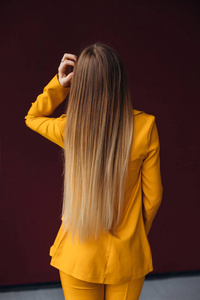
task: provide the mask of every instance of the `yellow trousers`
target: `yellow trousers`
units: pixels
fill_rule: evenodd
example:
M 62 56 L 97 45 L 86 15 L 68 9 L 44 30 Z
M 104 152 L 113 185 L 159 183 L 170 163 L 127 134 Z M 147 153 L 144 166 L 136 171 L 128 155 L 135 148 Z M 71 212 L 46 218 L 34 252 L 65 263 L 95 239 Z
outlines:
M 60 278 L 65 300 L 105 300 L 138 300 L 140 296 L 143 285 L 145 278 L 145 276 L 141 278 L 132 280 L 122 284 L 108 284 L 92 283 L 80 280 L 59 270 Z

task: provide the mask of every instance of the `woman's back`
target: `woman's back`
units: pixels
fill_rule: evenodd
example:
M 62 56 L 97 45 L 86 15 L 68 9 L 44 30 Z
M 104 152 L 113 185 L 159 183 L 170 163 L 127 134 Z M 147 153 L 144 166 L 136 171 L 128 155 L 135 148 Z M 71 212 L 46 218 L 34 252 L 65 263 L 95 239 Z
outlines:
M 150 248 L 147 236 L 156 213 L 160 205 L 162 198 L 163 189 L 161 181 L 160 166 L 160 149 L 159 138 L 154 116 L 138 110 L 133 110 L 133 140 L 128 169 L 128 173 L 125 188 L 125 205 L 124 216 L 122 222 L 114 233 L 106 232 L 99 236 L 97 240 L 89 241 L 82 244 L 76 241 L 73 244 L 70 233 L 66 233 L 62 223 L 53 245 L 50 250 L 50 255 L 52 258 L 50 264 L 64 272 L 85 281 L 116 284 L 124 282 L 131 278 L 139 278 L 153 270 L 152 257 Z M 63 148 L 64 130 L 66 119 L 65 113 L 59 118 L 52 118 L 46 117 L 52 114 L 55 109 L 66 97 L 70 89 L 63 87 L 59 84 L 57 74 L 45 88 L 43 92 L 32 105 L 26 117 L 26 125 Z

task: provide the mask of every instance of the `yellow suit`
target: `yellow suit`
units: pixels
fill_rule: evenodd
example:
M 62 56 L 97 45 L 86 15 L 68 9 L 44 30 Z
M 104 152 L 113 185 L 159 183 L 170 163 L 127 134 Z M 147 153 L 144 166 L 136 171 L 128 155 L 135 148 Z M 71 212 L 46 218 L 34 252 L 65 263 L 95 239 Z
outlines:
M 126 205 L 125 216 L 121 224 L 114 235 L 109 232 L 103 234 L 95 241 L 90 241 L 80 245 L 77 241 L 74 245 L 71 239 L 70 233 L 64 233 L 62 222 L 54 243 L 50 249 L 51 265 L 72 276 L 85 281 L 100 283 L 119 284 L 132 279 L 140 278 L 153 270 L 152 256 L 150 247 L 147 236 L 151 227 L 154 218 L 162 200 L 163 190 L 160 171 L 160 149 L 159 138 L 154 116 L 138 110 L 133 109 L 134 123 L 133 141 L 127 180 L 125 188 L 125 201 Z M 59 85 L 57 73 L 32 105 L 25 119 L 26 125 L 32 129 L 63 148 L 64 125 L 66 120 L 66 114 L 62 114 L 59 118 L 51 118 L 49 117 L 60 103 L 63 102 L 71 88 L 65 88 Z

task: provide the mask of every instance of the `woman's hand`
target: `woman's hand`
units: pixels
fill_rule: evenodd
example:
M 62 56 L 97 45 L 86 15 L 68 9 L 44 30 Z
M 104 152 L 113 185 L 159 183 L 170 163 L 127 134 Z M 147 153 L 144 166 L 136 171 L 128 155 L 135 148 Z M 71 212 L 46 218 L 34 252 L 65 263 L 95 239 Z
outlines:
M 62 59 L 58 69 L 58 79 L 60 84 L 64 87 L 70 87 L 71 83 L 71 80 L 73 76 L 73 72 L 71 72 L 71 68 L 74 67 L 75 63 L 76 59 L 77 61 L 77 56 L 72 54 L 65 53 Z

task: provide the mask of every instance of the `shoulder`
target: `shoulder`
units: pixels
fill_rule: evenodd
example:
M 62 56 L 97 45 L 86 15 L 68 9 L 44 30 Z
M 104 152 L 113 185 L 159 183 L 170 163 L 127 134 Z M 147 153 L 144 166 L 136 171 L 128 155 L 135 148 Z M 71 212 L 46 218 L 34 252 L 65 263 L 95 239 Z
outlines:
M 148 134 L 150 132 L 153 127 L 153 126 L 155 122 L 155 116 L 146 112 L 139 110 L 133 109 L 134 120 L 136 128 L 139 128 L 141 130 L 142 127 Z
M 140 118 L 145 120 L 145 119 L 151 122 L 155 120 L 155 116 L 153 115 L 140 110 L 132 109 L 134 117 L 135 116 L 137 115 L 138 117 L 136 118 Z

